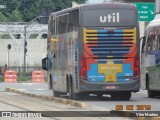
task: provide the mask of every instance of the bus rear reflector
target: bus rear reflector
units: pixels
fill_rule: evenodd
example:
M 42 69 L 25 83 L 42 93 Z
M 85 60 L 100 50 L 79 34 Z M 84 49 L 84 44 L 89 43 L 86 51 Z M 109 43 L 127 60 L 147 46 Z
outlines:
M 82 54 L 81 61 L 81 69 L 80 74 L 81 78 L 86 79 L 87 79 L 87 70 L 86 57 L 83 55 Z
M 139 67 L 139 60 L 138 55 L 137 53 L 134 59 L 134 77 L 140 76 L 138 75 L 140 74 Z

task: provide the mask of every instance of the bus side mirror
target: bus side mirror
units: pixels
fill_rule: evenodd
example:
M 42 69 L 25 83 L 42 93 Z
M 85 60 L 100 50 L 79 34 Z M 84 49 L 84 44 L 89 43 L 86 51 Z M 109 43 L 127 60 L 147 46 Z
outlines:
M 46 57 L 42 59 L 42 67 L 44 70 L 48 70 L 47 63 L 48 57 Z
M 140 52 L 143 53 L 145 49 L 146 48 L 144 48 L 146 43 L 144 42 L 146 42 L 145 37 L 146 36 L 144 36 L 140 38 Z

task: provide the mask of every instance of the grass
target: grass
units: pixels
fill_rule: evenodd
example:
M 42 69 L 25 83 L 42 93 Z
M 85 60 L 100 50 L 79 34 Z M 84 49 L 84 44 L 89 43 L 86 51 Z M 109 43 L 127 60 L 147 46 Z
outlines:
M 32 79 L 30 75 L 30 77 L 26 76 L 28 77 L 17 77 L 17 82 L 24 81 L 31 81 Z M 4 82 L 4 77 L 0 77 L 0 82 Z
M 18 78 L 17 76 L 17 81 L 30 81 L 32 79 L 31 76 L 25 76 L 27 77 L 20 76 Z
M 20 76 L 18 77 L 17 78 L 17 82 L 23 82 L 28 81 L 32 81 L 32 77 L 30 76 L 23 77 L 25 76 Z M 4 82 L 4 77 L 2 76 L 0 76 L 0 82 Z M 47 78 L 45 76 L 45 81 L 47 81 Z
M 4 80 L 4 78 L 2 77 L 0 77 L 0 82 L 3 82 Z

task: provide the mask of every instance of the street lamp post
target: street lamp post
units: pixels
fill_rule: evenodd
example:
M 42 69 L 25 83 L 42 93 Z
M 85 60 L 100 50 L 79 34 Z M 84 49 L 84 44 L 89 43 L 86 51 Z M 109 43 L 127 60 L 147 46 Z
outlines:
M 9 51 L 11 48 L 11 44 L 8 44 L 7 46 L 8 50 L 8 54 L 7 52 L 8 56 L 7 54 L 8 58 L 7 56 L 7 63 L 9 69 L 9 59 L 10 55 L 9 57 Z
M 27 42 L 27 27 L 30 25 L 36 20 L 40 18 L 49 17 L 47 16 L 38 16 L 35 18 L 25 26 L 24 27 L 24 66 L 23 73 L 25 77 L 26 69 L 26 56 L 27 48 L 26 50 Z
M 26 41 L 27 43 L 26 37 L 27 31 L 26 33 L 27 26 L 24 26 L 24 75 L 25 77 L 25 72 L 26 68 L 25 70 L 26 66 Z

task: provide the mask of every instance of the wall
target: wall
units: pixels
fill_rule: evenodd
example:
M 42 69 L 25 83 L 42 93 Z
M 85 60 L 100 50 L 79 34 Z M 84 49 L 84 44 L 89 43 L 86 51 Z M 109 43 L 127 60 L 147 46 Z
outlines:
M 7 59 L 8 52 L 7 45 L 10 44 L 12 45 L 12 48 L 10 50 L 9 59 L 10 57 L 9 64 L 11 66 L 23 66 L 24 62 L 23 64 L 24 57 L 23 50 L 24 52 L 23 47 L 23 45 L 19 45 L 17 46 L 16 44 L 16 49 L 14 46 L 12 42 L 10 41 L 12 40 L 6 39 L 0 39 L 0 66 L 3 66 L 8 63 L 7 62 L 8 57 Z M 28 46 L 30 45 L 33 47 L 27 47 L 28 50 L 26 59 L 28 67 L 29 66 L 41 66 L 41 59 L 45 57 L 47 52 L 47 39 L 41 39 L 37 42 L 36 40 L 36 42 L 32 39 L 33 40 L 29 40 L 28 43 L 29 43 Z M 19 43 L 21 42 L 20 40 Z M 21 50 L 20 48 L 21 46 Z

